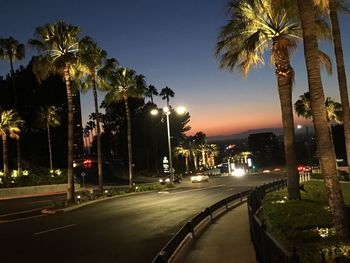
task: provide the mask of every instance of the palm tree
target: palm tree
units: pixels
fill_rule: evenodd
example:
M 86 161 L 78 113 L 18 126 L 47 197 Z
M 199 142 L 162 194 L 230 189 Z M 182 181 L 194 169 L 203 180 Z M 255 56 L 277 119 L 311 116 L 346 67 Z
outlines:
M 189 169 L 189 161 L 191 157 L 191 149 L 189 146 L 189 144 L 184 141 L 180 146 L 176 146 L 174 149 L 174 157 L 178 157 L 182 156 L 184 159 L 185 160 L 186 174 L 189 174 L 190 170 Z
M 332 143 L 327 121 L 327 116 L 324 102 L 325 100 L 321 78 L 319 58 L 317 53 L 318 51 L 318 45 L 316 36 L 315 15 L 313 0 L 298 0 L 298 8 L 302 26 L 304 43 L 304 51 L 306 63 L 310 96 L 313 119 L 317 141 L 318 153 L 319 151 L 321 165 L 324 176 L 325 185 L 334 226 L 338 237 L 344 240 L 348 240 L 349 238 L 345 206 L 338 178 L 334 147 Z
M 167 107 L 169 107 L 169 101 L 170 97 L 174 97 L 175 94 L 173 90 L 172 90 L 168 87 L 166 85 L 166 87 L 162 89 L 159 95 L 163 97 L 162 98 L 164 101 L 165 99 L 167 103 Z
M 238 1 L 233 0 L 230 4 L 230 13 L 231 19 L 227 25 L 223 27 L 219 36 L 216 48 L 216 55 L 220 61 L 220 67 L 232 70 L 238 66 L 245 77 L 252 66 L 257 66 L 264 63 L 263 54 L 270 49 L 271 53 L 271 60 L 275 66 L 275 70 L 281 107 L 286 161 L 288 169 L 287 175 L 288 185 L 288 199 L 300 199 L 299 182 L 295 149 L 295 142 L 293 112 L 292 101 L 292 89 L 294 77 L 294 71 L 290 64 L 290 51 L 296 47 L 296 41 L 299 40 L 300 30 L 298 22 L 295 18 L 289 18 L 285 10 L 277 5 L 273 7 L 270 2 L 266 0 Z
M 90 147 L 91 143 L 90 136 L 90 129 L 87 125 L 83 128 L 83 132 L 82 130 L 85 140 L 85 147 L 87 151 L 88 154 L 90 154 Z
M 29 40 L 30 44 L 38 48 L 40 56 L 35 58 L 33 62 L 33 70 L 39 81 L 46 79 L 51 74 L 58 74 L 62 75 L 66 86 L 68 115 L 68 151 L 67 155 L 68 161 L 67 173 L 68 177 L 67 188 L 67 202 L 70 203 L 74 202 L 74 188 L 73 165 L 73 103 L 72 96 L 71 75 L 77 62 L 77 57 L 76 55 L 79 49 L 79 43 L 78 36 L 80 31 L 79 27 L 67 24 L 61 20 L 55 23 L 49 24 L 35 28 L 36 38 Z
M 0 39 L 0 59 L 2 59 L 6 60 L 10 62 L 10 73 L 12 86 L 14 97 L 14 102 L 15 108 L 18 112 L 19 111 L 18 106 L 18 102 L 17 91 L 15 85 L 14 74 L 14 70 L 13 65 L 14 61 L 23 59 L 25 56 L 25 46 L 10 36 L 9 38 L 4 38 Z M 17 157 L 18 173 L 21 177 L 22 173 L 22 168 L 21 149 L 19 137 L 17 137 Z
M 218 148 L 216 144 L 207 144 L 206 147 L 207 160 L 207 164 L 209 168 L 213 168 L 215 165 L 215 157 L 218 156 L 219 150 L 218 152 Z
M 39 116 L 40 120 L 46 128 L 48 137 L 49 158 L 50 171 L 54 170 L 53 169 L 52 147 L 51 142 L 51 136 L 50 127 L 56 127 L 60 125 L 61 123 L 61 118 L 59 114 L 60 109 L 54 106 L 47 106 L 43 107 L 40 107 L 40 112 Z
M 159 94 L 157 90 L 153 85 L 149 85 L 146 91 L 145 97 L 146 97 L 150 98 L 151 102 L 151 104 L 154 104 L 153 100 L 153 96 L 158 96 Z
M 88 121 L 86 124 L 86 128 L 90 130 L 89 131 L 90 138 L 89 138 L 92 145 L 94 138 L 94 134 L 93 132 L 96 127 L 96 125 L 94 121 Z
M 123 100 L 125 105 L 126 114 L 127 122 L 127 140 L 128 144 L 129 174 L 129 186 L 131 191 L 133 186 L 132 157 L 131 127 L 131 119 L 128 98 L 140 98 L 144 97 L 146 86 L 143 75 L 137 75 L 136 72 L 125 67 L 121 67 L 116 70 L 115 74 L 111 77 L 110 82 L 110 89 L 108 93 L 105 98 L 106 103 L 109 104 L 112 102 L 119 101 Z
M 8 134 L 11 138 L 16 138 L 16 140 L 19 136 L 20 130 L 20 126 L 23 121 L 22 121 L 17 113 L 13 110 L 0 110 L 0 135 L 2 139 L 3 147 L 3 163 L 4 177 L 8 179 L 9 173 L 8 163 L 7 142 L 7 138 Z
M 343 114 L 343 119 L 345 142 L 348 163 L 350 163 L 350 112 L 349 99 L 347 85 L 347 80 L 345 66 L 342 44 L 341 37 L 341 33 L 339 24 L 337 11 L 340 9 L 347 11 L 342 5 L 342 1 L 330 0 L 326 1 L 314 0 L 315 4 L 320 5 L 324 9 L 328 10 L 331 23 L 332 30 L 333 44 L 337 70 L 339 91 Z M 348 165 L 349 171 L 350 173 L 350 165 Z
M 343 118 L 342 105 L 329 97 L 327 97 L 325 101 L 326 112 L 327 114 L 327 119 L 330 124 L 332 122 L 341 123 Z M 296 112 L 298 116 L 302 116 L 306 119 L 313 119 L 311 107 L 310 93 L 306 92 L 298 98 L 300 99 L 296 101 L 294 105 L 295 112 Z
M 81 40 L 80 45 L 80 49 L 79 54 L 82 72 L 83 76 L 81 86 L 82 91 L 86 91 L 91 88 L 93 89 L 93 94 L 95 110 L 95 119 L 96 123 L 94 123 L 96 130 L 97 152 L 98 164 L 99 191 L 101 195 L 103 192 L 103 178 L 102 161 L 101 142 L 100 119 L 98 107 L 99 108 L 97 93 L 97 88 L 102 89 L 106 87 L 105 81 L 106 75 L 111 73 L 110 72 L 114 69 L 117 62 L 115 59 L 107 59 L 107 54 L 105 51 L 98 47 L 96 43 L 89 37 L 86 37 Z

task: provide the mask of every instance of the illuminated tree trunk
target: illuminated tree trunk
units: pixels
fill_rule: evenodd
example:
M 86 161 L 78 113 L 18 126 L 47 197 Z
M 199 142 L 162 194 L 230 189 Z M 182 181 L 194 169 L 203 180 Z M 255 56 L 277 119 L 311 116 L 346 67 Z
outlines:
M 337 235 L 340 239 L 349 240 L 345 206 L 338 178 L 334 148 L 332 143 L 327 121 L 327 116 L 324 101 L 325 102 L 320 71 L 320 66 L 318 52 L 318 45 L 316 37 L 315 17 L 313 4 L 313 0 L 298 0 L 299 13 L 302 24 L 304 44 L 304 51 L 306 63 L 313 118 L 317 141 L 317 145 L 325 184 L 328 201 Z

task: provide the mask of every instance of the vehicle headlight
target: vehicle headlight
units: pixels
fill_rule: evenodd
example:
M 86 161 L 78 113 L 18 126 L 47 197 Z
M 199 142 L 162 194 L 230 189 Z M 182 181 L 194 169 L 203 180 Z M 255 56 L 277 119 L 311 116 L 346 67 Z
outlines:
M 163 182 L 163 179 L 159 179 L 159 182 Z
M 244 169 L 240 168 L 236 169 L 232 172 L 232 174 L 233 176 L 240 177 L 244 175 L 245 173 Z
M 167 178 L 166 177 L 165 182 L 169 183 L 167 182 L 170 182 L 170 178 Z

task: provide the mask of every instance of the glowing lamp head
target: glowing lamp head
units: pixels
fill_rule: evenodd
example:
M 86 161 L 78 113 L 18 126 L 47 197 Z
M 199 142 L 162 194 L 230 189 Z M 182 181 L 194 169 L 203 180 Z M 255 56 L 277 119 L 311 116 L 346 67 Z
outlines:
M 177 106 L 176 112 L 179 114 L 184 114 L 186 112 L 186 108 L 183 106 L 179 106 L 178 108 Z
M 158 114 L 158 110 L 157 109 L 153 109 L 153 111 L 152 109 L 150 113 L 153 115 L 157 115 Z
M 297 129 L 301 129 L 303 126 L 301 125 L 297 125 Z
M 169 106 L 168 108 L 167 106 L 163 108 L 163 110 L 165 114 L 169 114 L 170 112 Z

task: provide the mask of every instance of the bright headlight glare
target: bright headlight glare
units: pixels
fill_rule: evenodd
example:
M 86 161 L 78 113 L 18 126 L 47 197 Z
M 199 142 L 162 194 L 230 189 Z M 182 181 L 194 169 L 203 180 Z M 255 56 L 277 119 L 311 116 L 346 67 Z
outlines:
M 240 177 L 244 175 L 245 173 L 244 169 L 238 168 L 239 169 L 235 169 L 232 173 L 233 176 Z

